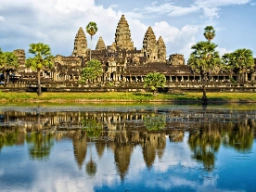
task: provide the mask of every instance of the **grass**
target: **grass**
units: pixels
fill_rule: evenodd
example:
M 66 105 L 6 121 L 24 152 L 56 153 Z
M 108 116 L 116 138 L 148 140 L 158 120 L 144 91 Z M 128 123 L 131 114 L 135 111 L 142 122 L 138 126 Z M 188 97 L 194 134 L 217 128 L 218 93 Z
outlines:
M 201 92 L 188 92 L 166 93 L 159 93 L 155 96 L 152 95 L 152 93 L 142 93 L 120 92 L 106 92 L 102 93 L 94 92 L 75 93 L 71 92 L 62 92 L 58 93 L 46 92 L 39 98 L 36 93 L 32 93 L 22 92 L 21 93 L 15 92 L 0 92 L 0 101 L 3 102 L 54 102 L 58 103 L 67 102 L 162 102 L 166 102 L 170 101 L 175 102 L 189 101 L 194 102 L 200 102 L 202 94 Z M 210 102 L 256 102 L 256 93 L 239 93 L 219 92 L 221 93 L 213 92 L 208 92 L 207 96 Z

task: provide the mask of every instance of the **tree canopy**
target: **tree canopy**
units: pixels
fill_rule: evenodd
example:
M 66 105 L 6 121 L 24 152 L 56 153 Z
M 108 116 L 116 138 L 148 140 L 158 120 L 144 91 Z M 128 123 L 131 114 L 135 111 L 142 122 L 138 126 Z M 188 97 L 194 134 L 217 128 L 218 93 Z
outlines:
M 207 102 L 206 89 L 206 84 L 210 73 L 213 73 L 219 70 L 215 70 L 220 68 L 222 63 L 219 55 L 218 51 L 214 50 L 219 46 L 211 42 L 215 35 L 215 31 L 213 27 L 208 25 L 205 29 L 205 33 L 204 34 L 206 38 L 209 41 L 202 41 L 192 46 L 193 52 L 192 52 L 188 61 L 188 65 L 190 65 L 193 71 L 200 74 L 202 82 L 203 93 L 202 102 L 202 103 L 206 104 Z
M 100 62 L 101 61 L 95 60 L 91 60 L 86 63 L 86 67 L 81 70 L 81 81 L 79 82 L 84 83 L 86 83 L 88 81 L 92 81 L 101 75 L 102 75 L 102 66 Z
M 1 49 L 0 51 L 0 71 L 3 72 L 5 81 L 5 85 L 7 85 L 9 82 L 9 76 L 11 71 L 15 71 L 18 67 L 19 65 L 17 56 L 12 52 L 1 52 Z
M 235 51 L 231 53 L 227 53 L 222 56 L 222 61 L 226 69 L 230 70 L 230 74 L 234 70 L 243 77 L 240 78 L 241 82 L 244 82 L 245 80 L 245 75 L 246 71 L 254 66 L 254 62 L 253 53 L 250 49 L 246 49 L 245 48 L 241 49 L 238 49 Z
M 148 73 L 144 79 L 144 88 L 149 87 L 153 92 L 154 95 L 155 93 L 156 92 L 158 87 L 162 87 L 162 89 L 165 85 L 166 81 L 166 79 L 164 75 L 157 72 L 150 72 L 152 73 Z
M 210 41 L 215 37 L 215 29 L 211 26 L 206 26 L 204 30 L 204 35 L 207 40 Z
M 90 35 L 91 39 L 91 48 L 92 50 L 92 39 L 93 35 L 95 35 L 96 34 L 98 30 L 97 25 L 96 23 L 91 21 L 91 23 L 90 21 L 86 27 L 86 32 Z M 90 61 L 91 59 L 91 50 L 90 51 Z
M 36 70 L 37 72 L 38 86 L 38 93 L 37 91 L 38 96 L 41 96 L 42 92 L 41 89 L 40 74 L 41 70 L 46 68 L 50 69 L 54 66 L 53 57 L 51 54 L 51 50 L 49 46 L 45 44 L 41 43 L 36 43 L 34 44 L 30 44 L 29 54 L 30 53 L 34 55 L 34 57 L 32 58 L 28 58 L 26 61 L 25 65 L 33 70 Z

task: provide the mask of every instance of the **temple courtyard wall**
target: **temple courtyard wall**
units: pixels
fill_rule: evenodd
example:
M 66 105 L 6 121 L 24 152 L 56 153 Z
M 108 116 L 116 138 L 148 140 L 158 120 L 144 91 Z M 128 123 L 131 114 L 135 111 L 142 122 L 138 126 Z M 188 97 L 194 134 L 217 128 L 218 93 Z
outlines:
M 46 82 L 42 81 L 42 88 L 43 92 L 149 92 L 152 90 L 143 87 L 143 82 L 128 82 L 130 83 L 118 82 L 94 83 L 90 84 L 81 84 L 77 81 L 69 82 L 71 81 L 55 82 Z M 256 83 L 252 82 L 242 83 L 218 82 L 209 82 L 207 85 L 207 91 L 210 92 L 256 92 Z M 158 88 L 158 92 L 169 92 L 186 91 L 195 92 L 202 91 L 202 82 L 173 82 L 167 81 L 165 88 Z M 12 82 L 12 81 L 6 86 L 0 84 L 0 90 L 3 92 L 36 92 L 37 88 L 37 81 L 22 81 Z

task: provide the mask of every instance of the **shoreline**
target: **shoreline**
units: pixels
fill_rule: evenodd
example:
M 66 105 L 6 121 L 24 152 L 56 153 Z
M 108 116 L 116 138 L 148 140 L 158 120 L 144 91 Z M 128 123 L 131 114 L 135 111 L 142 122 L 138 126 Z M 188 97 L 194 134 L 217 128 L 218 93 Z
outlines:
M 50 99 L 52 100 L 44 99 L 18 99 L 12 100 L 0 99 L 0 104 L 11 103 L 55 103 L 60 104 L 64 103 L 85 104 L 91 103 L 95 104 L 100 103 L 163 103 L 190 104 L 201 104 L 201 100 L 149 100 L 145 101 L 141 100 L 126 100 L 106 99 Z M 227 103 L 231 104 L 234 103 L 241 104 L 245 104 L 256 103 L 256 101 L 252 100 L 218 100 L 212 99 L 214 100 L 209 99 L 207 104 L 223 104 Z
M 151 93 L 131 92 L 127 93 L 123 92 L 110 92 L 100 93 L 96 92 L 88 93 L 70 93 L 60 92 L 56 93 L 50 92 L 44 92 L 42 96 L 38 97 L 35 93 L 28 93 L 10 92 L 8 93 L 4 92 L 0 92 L 0 104 L 9 103 L 67 103 L 105 103 L 158 103 L 197 104 L 201 104 L 201 100 L 202 92 L 186 92 L 164 93 L 159 93 L 155 96 Z M 211 104 L 235 103 L 239 103 L 243 104 L 256 103 L 256 93 L 240 93 L 218 92 L 207 92 L 208 103 Z

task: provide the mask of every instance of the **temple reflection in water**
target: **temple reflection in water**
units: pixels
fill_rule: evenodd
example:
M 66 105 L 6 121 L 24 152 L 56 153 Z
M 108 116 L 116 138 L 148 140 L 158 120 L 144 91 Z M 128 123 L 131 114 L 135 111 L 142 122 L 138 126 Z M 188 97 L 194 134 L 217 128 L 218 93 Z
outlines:
M 188 111 L 177 110 L 155 111 L 140 110 L 119 112 L 115 111 L 82 111 L 78 112 L 70 111 L 60 111 L 50 112 L 35 108 L 34 110 L 26 111 L 8 110 L 0 112 L 0 152 L 5 147 L 16 145 L 27 145 L 30 158 L 39 160 L 43 160 L 48 158 L 55 143 L 67 139 L 72 141 L 75 160 L 80 170 L 86 163 L 86 171 L 89 175 L 93 176 L 97 170 L 97 165 L 92 155 L 91 148 L 95 148 L 99 159 L 102 157 L 107 149 L 112 151 L 117 169 L 122 181 L 129 170 L 130 160 L 135 147 L 141 147 L 145 164 L 149 169 L 154 163 L 156 158 L 161 159 L 164 155 L 166 146 L 166 142 L 184 142 L 184 134 L 189 135 L 187 140 L 191 153 L 193 159 L 203 164 L 205 170 L 210 171 L 214 169 L 215 163 L 215 154 L 218 152 L 221 145 L 233 148 L 239 152 L 245 152 L 251 149 L 254 138 L 254 131 L 256 115 L 253 113 L 235 113 L 231 110 L 222 112 Z M 85 162 L 86 156 L 90 157 L 90 161 Z

